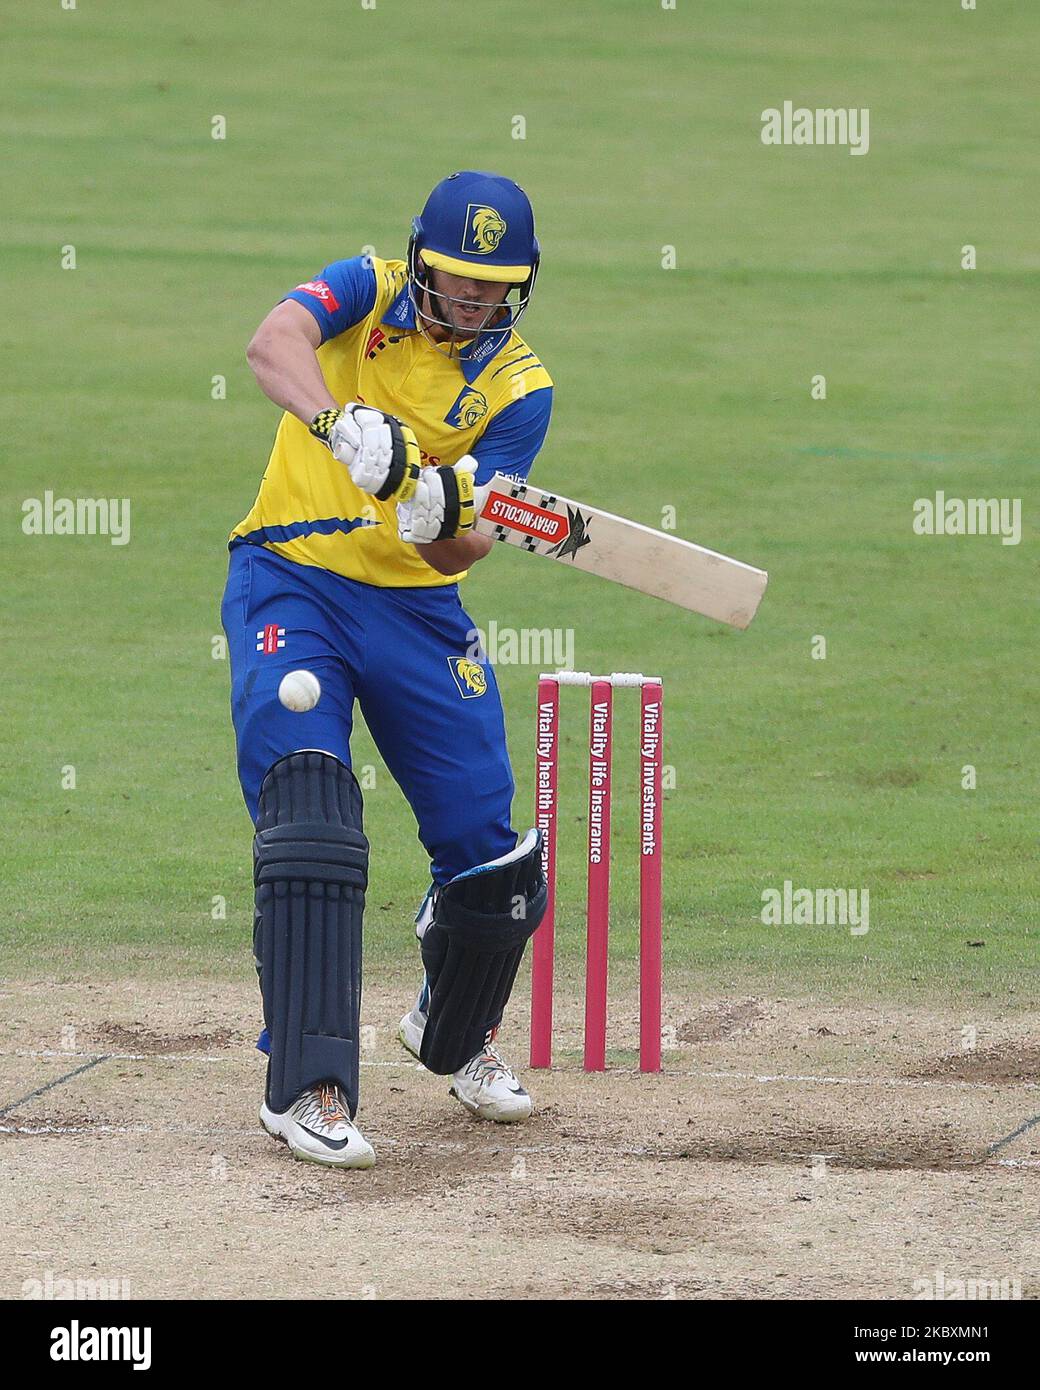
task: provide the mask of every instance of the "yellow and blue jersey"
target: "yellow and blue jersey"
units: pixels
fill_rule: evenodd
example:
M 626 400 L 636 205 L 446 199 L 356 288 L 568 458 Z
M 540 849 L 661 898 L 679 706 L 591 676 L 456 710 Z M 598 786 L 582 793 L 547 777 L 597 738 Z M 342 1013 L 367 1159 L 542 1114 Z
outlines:
M 331 395 L 340 402 L 358 401 L 399 417 L 415 431 L 425 465 L 452 465 L 467 454 L 478 459 L 478 486 L 498 471 L 524 480 L 546 436 L 552 405 L 552 380 L 540 361 L 515 331 L 481 334 L 452 358 L 432 346 L 418 329 L 404 262 L 359 257 L 333 263 L 286 295 L 308 309 L 320 326 L 322 341 L 316 353 Z M 391 588 L 444 586 L 462 576 L 442 576 L 426 564 L 413 546 L 398 539 L 395 503 L 380 501 L 357 488 L 346 469 L 293 414 L 284 413 L 253 508 L 231 534 L 230 546 L 259 545 L 299 564 L 317 566 L 360 582 Z

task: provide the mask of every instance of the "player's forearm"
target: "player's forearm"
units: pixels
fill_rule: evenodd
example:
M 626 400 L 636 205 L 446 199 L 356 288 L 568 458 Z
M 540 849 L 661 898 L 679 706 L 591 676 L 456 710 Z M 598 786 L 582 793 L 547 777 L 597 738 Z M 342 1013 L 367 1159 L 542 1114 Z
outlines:
M 290 329 L 261 325 L 247 348 L 247 358 L 260 387 L 272 401 L 308 424 L 319 411 L 341 405 L 331 395 L 326 384 L 314 349 L 303 334 Z
M 459 573 L 471 567 L 474 563 L 488 554 L 493 544 L 487 537 L 468 535 L 462 537 L 431 542 L 415 546 L 418 555 L 440 574 L 447 576 Z

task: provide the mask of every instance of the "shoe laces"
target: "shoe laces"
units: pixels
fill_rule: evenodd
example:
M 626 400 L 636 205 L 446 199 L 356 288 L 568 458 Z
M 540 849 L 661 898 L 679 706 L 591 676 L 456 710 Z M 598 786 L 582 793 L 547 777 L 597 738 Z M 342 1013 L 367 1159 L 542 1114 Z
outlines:
M 335 1083 L 323 1083 L 308 1092 L 306 1101 L 299 1121 L 307 1127 L 321 1127 L 332 1128 L 338 1123 L 350 1123 L 349 1115 L 343 1103 L 341 1090 Z
M 481 1053 L 476 1056 L 465 1069 L 479 1084 L 494 1080 L 497 1073 L 509 1080 L 515 1080 L 514 1074 L 503 1058 L 494 1041 L 489 1040 Z
M 319 1088 L 319 1104 L 322 1120 L 327 1124 L 332 1125 L 338 1122 L 349 1122 L 349 1116 L 342 1101 L 340 1088 L 334 1084 L 324 1083 Z

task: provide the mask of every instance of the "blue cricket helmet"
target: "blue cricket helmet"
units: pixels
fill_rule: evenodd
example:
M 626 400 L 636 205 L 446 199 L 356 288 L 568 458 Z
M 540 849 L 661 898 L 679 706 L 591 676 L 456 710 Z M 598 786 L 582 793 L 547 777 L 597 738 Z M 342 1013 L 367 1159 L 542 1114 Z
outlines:
M 444 303 L 467 303 L 434 293 L 427 273 L 432 269 L 475 280 L 497 282 L 511 287 L 507 294 L 508 313 L 499 324 L 489 324 L 481 331 L 508 333 L 529 304 L 540 260 L 531 205 L 526 194 L 515 181 L 498 174 L 479 171 L 459 171 L 442 180 L 431 192 L 421 214 L 413 219 L 407 259 L 411 294 L 422 321 L 435 322 L 454 331 L 454 325 L 444 313 Z M 426 313 L 419 306 L 428 293 L 430 308 Z
M 526 283 L 540 259 L 530 201 L 517 183 L 503 176 L 487 172 L 462 171 L 442 180 L 432 191 L 420 216 L 413 220 L 413 242 L 425 265 L 464 277 L 508 283 Z

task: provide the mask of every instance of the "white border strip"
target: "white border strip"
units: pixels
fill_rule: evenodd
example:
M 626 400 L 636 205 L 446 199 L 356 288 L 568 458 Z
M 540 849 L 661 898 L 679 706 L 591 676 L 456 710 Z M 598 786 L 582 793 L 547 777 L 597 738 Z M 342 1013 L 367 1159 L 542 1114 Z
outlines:
M 1040 1082 L 1015 1080 L 989 1081 L 939 1077 L 917 1078 L 837 1076 L 808 1074 L 778 1074 L 666 1068 L 656 1076 L 666 1080 L 673 1078 L 744 1081 L 766 1084 L 805 1084 L 916 1089 L 954 1087 L 989 1090 L 1003 1088 L 1040 1089 Z M 198 1053 L 176 1053 L 86 1052 L 55 1049 L 17 1049 L 12 1052 L 0 1052 L 0 1058 L 13 1057 L 44 1059 L 195 1062 L 218 1064 L 238 1060 L 256 1050 L 250 1047 L 217 1055 Z M 637 1076 L 652 1085 L 655 1078 L 643 1075 L 635 1065 L 627 1067 L 612 1066 L 603 1074 L 585 1073 L 578 1065 L 554 1067 L 535 1075 L 585 1076 L 592 1085 L 598 1080 L 621 1076 Z M 402 1059 L 362 1060 L 361 1067 L 423 1070 L 420 1062 Z

